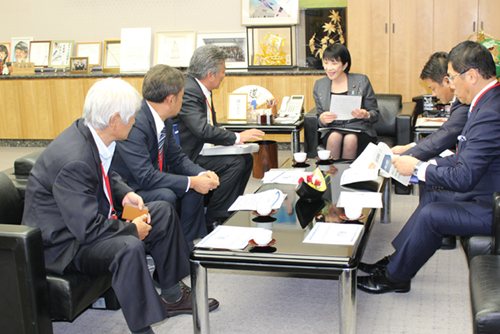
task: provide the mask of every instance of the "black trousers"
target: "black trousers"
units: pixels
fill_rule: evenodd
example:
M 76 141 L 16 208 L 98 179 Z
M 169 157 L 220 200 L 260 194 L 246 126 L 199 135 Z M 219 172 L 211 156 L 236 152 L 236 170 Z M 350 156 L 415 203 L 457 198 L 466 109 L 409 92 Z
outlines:
M 190 250 L 180 225 L 178 217 L 173 206 L 166 202 L 147 203 L 151 217 L 151 223 L 152 229 L 147 237 L 142 241 L 133 235 L 113 237 L 80 247 L 67 270 L 76 270 L 91 275 L 100 275 L 111 272 L 113 276 L 112 281 L 112 286 L 121 305 L 124 316 L 130 330 L 135 331 L 164 320 L 168 315 L 161 299 L 156 290 L 146 262 L 146 252 L 149 251 L 154 260 L 159 277 L 160 285 L 162 289 L 171 287 L 190 274 L 189 254 Z
M 253 167 L 253 156 L 250 154 L 245 154 L 241 155 L 213 156 L 197 156 L 195 162 L 205 169 L 215 172 L 219 177 L 220 184 L 218 188 L 213 191 L 207 207 L 207 211 L 205 215 L 206 223 L 210 224 L 217 220 L 224 220 L 232 214 L 226 210 L 234 203 L 238 196 L 243 194 L 251 174 Z

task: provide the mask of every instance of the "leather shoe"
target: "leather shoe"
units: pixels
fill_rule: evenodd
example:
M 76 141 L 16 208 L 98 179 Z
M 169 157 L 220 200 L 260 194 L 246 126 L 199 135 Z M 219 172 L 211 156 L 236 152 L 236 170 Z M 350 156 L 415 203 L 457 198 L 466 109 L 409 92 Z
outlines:
M 214 230 L 217 226 L 222 225 L 222 222 L 218 221 L 220 220 L 215 220 L 215 221 L 206 225 L 207 227 L 207 232 L 210 233 Z
M 181 297 L 178 301 L 170 303 L 166 302 L 162 297 L 162 300 L 167 310 L 170 318 L 171 317 L 182 314 L 193 314 L 192 297 L 191 291 L 187 289 L 182 289 L 182 293 Z M 219 307 L 219 302 L 215 299 L 209 297 L 209 311 L 212 311 Z
M 358 288 L 366 292 L 374 294 L 378 294 L 390 292 L 404 293 L 410 291 L 411 285 L 411 280 L 405 281 L 401 281 L 394 278 L 387 272 L 387 269 L 383 269 L 369 276 L 362 276 L 357 278 L 358 282 L 357 283 Z
M 359 264 L 358 269 L 359 269 L 366 273 L 372 274 L 385 268 L 390 261 L 390 256 L 386 256 L 377 262 L 373 264 L 369 264 L 361 262 Z
M 440 247 L 440 249 L 444 249 L 447 250 L 456 248 L 456 237 L 453 235 L 445 235 L 444 237 L 443 235 L 442 241 Z

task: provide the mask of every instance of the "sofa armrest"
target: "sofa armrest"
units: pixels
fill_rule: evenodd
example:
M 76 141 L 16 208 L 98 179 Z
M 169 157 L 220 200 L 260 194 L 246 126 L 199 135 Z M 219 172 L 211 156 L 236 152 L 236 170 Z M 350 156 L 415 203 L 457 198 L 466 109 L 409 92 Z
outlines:
M 413 116 L 416 106 L 416 102 L 403 102 L 402 107 L 399 113 L 396 118 L 396 139 L 397 145 L 404 145 L 408 144 L 412 142 L 413 127 Z
M 317 111 L 315 107 L 304 115 L 304 149 L 307 154 L 307 158 L 315 158 L 317 154 L 318 140 L 318 130 Z
M 461 243 L 467 258 L 467 263 L 470 264 L 472 259 L 476 256 L 481 255 L 489 255 L 493 253 L 493 246 L 494 240 L 493 236 L 489 235 L 473 235 L 469 236 L 461 237 Z

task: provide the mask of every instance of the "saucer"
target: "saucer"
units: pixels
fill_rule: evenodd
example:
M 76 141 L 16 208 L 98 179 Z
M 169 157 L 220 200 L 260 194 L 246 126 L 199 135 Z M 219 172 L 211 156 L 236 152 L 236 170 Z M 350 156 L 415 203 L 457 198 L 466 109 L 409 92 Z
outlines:
M 357 221 L 361 220 L 365 218 L 365 215 L 364 214 L 360 214 L 362 215 L 356 219 L 348 219 L 346 215 L 345 214 L 345 213 L 341 214 L 339 216 L 342 220 L 349 221 Z
M 271 223 L 277 220 L 277 218 L 270 216 L 259 216 L 252 218 L 252 221 L 258 223 Z
M 276 214 L 277 210 L 274 210 L 274 209 L 267 215 L 260 215 L 256 210 L 252 211 L 252 214 L 258 216 L 262 217 L 266 217 L 270 216 L 274 214 Z
M 317 157 L 316 158 L 316 164 L 319 165 L 329 165 L 334 163 L 334 161 L 332 157 L 331 157 L 328 159 L 324 160 L 320 159 Z
M 302 162 L 298 162 L 294 159 L 292 157 L 292 162 L 296 163 L 294 164 L 300 164 L 298 165 L 303 164 L 305 164 L 311 159 L 307 158 L 306 159 L 306 160 Z
M 257 247 L 266 247 L 271 246 L 275 244 L 276 244 L 276 239 L 273 238 L 267 245 L 259 245 L 253 240 L 255 239 L 250 239 L 248 243 L 249 243 L 249 245 Z
M 296 163 L 291 165 L 293 166 L 291 167 L 296 168 L 300 168 L 309 167 L 310 165 L 306 163 Z

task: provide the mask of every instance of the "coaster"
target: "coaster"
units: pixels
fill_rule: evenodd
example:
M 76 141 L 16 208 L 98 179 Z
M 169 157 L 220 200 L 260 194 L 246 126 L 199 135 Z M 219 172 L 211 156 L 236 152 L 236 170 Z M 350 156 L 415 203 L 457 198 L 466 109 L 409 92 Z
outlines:
M 272 246 L 276 244 L 276 239 L 273 238 L 267 245 L 259 245 L 253 240 L 255 239 L 250 239 L 248 243 L 249 243 L 249 245 L 256 247 L 267 247 Z

